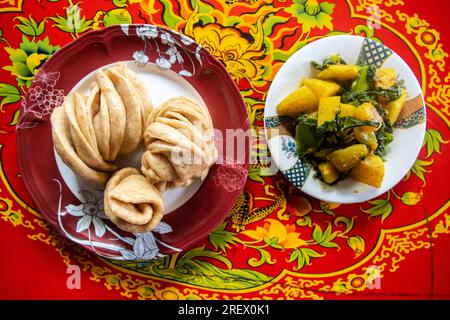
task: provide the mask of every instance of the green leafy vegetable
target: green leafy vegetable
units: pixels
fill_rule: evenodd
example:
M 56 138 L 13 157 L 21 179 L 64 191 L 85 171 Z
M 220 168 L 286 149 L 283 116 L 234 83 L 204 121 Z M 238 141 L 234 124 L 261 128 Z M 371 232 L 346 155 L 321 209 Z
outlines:
M 368 91 L 370 88 L 369 82 L 367 76 L 369 68 L 369 66 L 362 66 L 361 68 L 360 66 L 358 78 L 353 81 L 351 88 L 351 92 L 357 92 Z
M 377 112 L 383 120 L 384 119 L 385 119 L 387 115 L 387 113 L 386 109 L 381 106 L 378 104 L 376 104 L 375 107 Z
M 340 54 L 335 54 L 325 58 L 324 59 L 321 65 L 319 62 L 312 61 L 311 63 L 314 68 L 321 71 L 326 69 L 329 65 L 343 64 L 347 64 L 346 63 L 342 58 L 341 60 Z
M 341 97 L 341 102 L 346 103 L 352 104 L 358 106 L 365 102 L 369 102 L 376 106 L 379 104 L 377 98 L 379 96 L 384 98 L 384 101 L 388 103 L 397 99 L 401 96 L 402 92 L 402 87 L 398 84 L 397 84 L 387 89 L 379 88 L 373 90 L 363 91 L 349 91 L 344 93 Z
M 298 118 L 298 123 L 296 129 L 295 138 L 297 142 L 299 155 L 302 157 L 307 153 L 309 149 L 318 147 L 320 143 L 320 137 L 317 131 L 317 118 L 308 117 L 307 115 L 303 115 Z
M 377 140 L 378 144 L 378 146 L 374 153 L 382 157 L 384 154 L 386 150 L 387 145 L 391 143 L 393 140 L 392 128 L 390 124 L 385 123 L 376 133 Z
M 360 66 L 359 74 L 357 79 L 354 80 L 351 86 L 351 92 L 363 92 L 370 91 L 374 86 L 374 79 L 377 68 L 373 65 L 363 65 L 365 66 Z
M 399 98 L 402 94 L 402 89 L 400 84 L 397 84 L 387 89 L 379 88 L 378 88 L 375 90 L 376 94 L 383 97 L 385 101 L 386 102 L 390 102 L 395 100 Z
M 363 121 L 349 116 L 341 118 L 338 113 L 332 121 L 326 122 L 319 127 L 317 127 L 317 119 L 306 115 L 301 115 L 297 120 L 296 132 L 295 137 L 298 147 L 298 152 L 301 158 L 305 158 L 309 154 L 314 151 L 314 157 L 320 158 L 322 157 L 320 153 L 316 157 L 316 150 L 322 150 L 323 148 L 331 150 L 339 146 L 352 144 L 354 140 L 354 136 L 351 134 L 350 129 L 362 126 L 372 126 L 377 127 L 381 125 L 375 121 Z
M 379 123 L 375 121 L 366 121 L 357 119 L 349 116 L 342 118 L 338 113 L 333 121 L 326 122 L 318 128 L 318 133 L 335 132 L 343 132 L 349 129 L 362 126 L 373 126 L 378 127 Z
M 353 92 L 349 91 L 344 93 L 341 97 L 341 102 L 351 104 L 357 106 L 361 105 L 365 102 L 369 102 L 375 105 L 379 104 L 378 103 L 376 99 L 376 95 L 374 92 L 370 91 L 359 91 Z
M 376 71 L 376 67 L 373 65 L 360 66 L 359 75 L 353 82 L 349 91 L 344 93 L 341 100 L 345 103 L 349 103 L 357 106 L 365 102 L 369 102 L 376 106 L 378 105 L 378 98 L 382 97 L 385 102 L 390 102 L 395 100 L 401 96 L 402 92 L 402 87 L 400 82 L 391 87 L 386 89 L 380 88 L 374 88 L 374 79 Z

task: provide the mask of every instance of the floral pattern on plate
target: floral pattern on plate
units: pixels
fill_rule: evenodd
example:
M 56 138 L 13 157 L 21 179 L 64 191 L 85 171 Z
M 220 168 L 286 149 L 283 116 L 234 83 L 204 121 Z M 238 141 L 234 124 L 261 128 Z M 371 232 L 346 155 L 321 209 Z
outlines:
M 297 151 L 297 146 L 295 141 L 291 139 L 287 139 L 286 137 L 282 137 L 281 148 L 282 152 L 284 153 L 287 158 L 287 159 L 291 159 L 292 157 L 296 157 L 298 156 Z
M 55 88 L 56 84 L 60 77 L 60 72 L 46 72 L 44 68 L 41 68 L 35 77 L 33 83 L 38 83 L 29 89 L 28 95 L 28 99 L 22 99 L 22 109 L 23 111 L 18 121 L 16 129 L 24 129 L 36 126 L 38 121 L 24 120 L 26 116 L 31 116 L 35 119 L 40 119 L 51 114 L 52 110 L 63 103 L 65 94 L 64 90 Z
M 188 47 L 195 43 L 192 39 L 184 35 L 179 34 L 173 31 L 166 30 L 152 25 L 136 25 L 136 34 L 144 43 L 144 49 L 133 52 L 133 59 L 136 64 L 141 67 L 145 66 L 150 60 L 146 52 L 152 49 L 158 51 L 158 56 L 154 62 L 161 70 L 167 70 L 172 69 L 175 64 L 181 68 L 178 72 L 179 75 L 187 77 L 192 77 L 197 72 L 196 67 L 194 62 L 189 54 L 186 54 L 188 61 L 184 58 L 182 52 L 187 53 Z M 202 64 L 200 53 L 202 46 L 196 43 L 194 52 L 192 52 L 200 64 Z M 128 36 L 130 31 L 128 25 L 122 25 L 121 27 L 123 32 Z M 165 48 L 157 44 L 159 41 L 154 40 L 159 37 L 160 43 L 168 47 Z
M 182 251 L 156 239 L 153 233 L 165 234 L 173 231 L 170 225 L 164 222 L 160 222 L 158 226 L 153 231 L 144 233 L 134 233 L 133 236 L 122 236 L 107 224 L 108 219 L 104 212 L 103 205 L 103 197 L 98 197 L 93 193 L 87 190 L 80 190 L 79 192 L 84 200 L 78 205 L 74 205 L 70 204 L 65 207 L 66 211 L 63 213 L 59 207 L 58 212 L 58 223 L 65 236 L 71 240 L 79 244 L 84 245 L 88 244 L 98 255 L 108 258 L 120 260 L 149 260 L 163 256 L 159 251 L 159 245 L 164 246 L 176 251 Z M 69 231 L 63 219 L 67 212 L 70 215 L 78 218 L 76 225 L 75 233 Z M 96 249 L 100 248 L 110 250 L 110 254 L 101 253 Z M 61 204 L 62 191 L 60 182 L 55 180 L 59 186 L 60 198 L 59 203 Z M 96 236 L 96 240 L 93 242 L 91 233 L 92 228 Z M 85 238 L 84 233 L 87 233 L 87 241 Z M 110 243 L 114 240 L 114 244 Z

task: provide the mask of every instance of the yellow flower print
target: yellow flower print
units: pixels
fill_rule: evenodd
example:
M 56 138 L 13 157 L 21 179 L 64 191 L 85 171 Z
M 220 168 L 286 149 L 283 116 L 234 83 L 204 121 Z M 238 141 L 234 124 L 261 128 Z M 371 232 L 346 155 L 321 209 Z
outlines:
M 320 3 L 316 0 L 294 0 L 292 6 L 284 10 L 292 15 L 292 16 L 297 17 L 298 22 L 302 24 L 302 32 L 305 33 L 309 32 L 313 28 L 318 28 L 321 30 L 325 27 L 331 31 L 333 27 L 331 14 L 333 13 L 335 5 L 327 2 L 320 2 Z
M 415 205 L 421 201 L 423 197 L 423 194 L 422 189 L 419 193 L 409 192 L 407 192 L 401 196 L 400 200 L 405 204 L 411 206 Z
M 247 236 L 259 242 L 262 241 L 271 246 L 277 248 L 281 248 L 290 249 L 295 248 L 306 245 L 305 241 L 299 238 L 300 233 L 295 232 L 295 225 L 283 225 L 280 221 L 273 219 L 266 219 L 266 222 L 262 228 L 258 226 L 255 230 L 251 230 L 243 231 L 242 233 Z
M 216 57 L 223 62 L 234 80 L 239 81 L 243 78 L 249 81 L 260 81 L 264 72 L 264 67 L 260 60 L 264 57 L 265 51 L 263 46 L 247 39 L 236 29 L 223 27 L 216 24 L 209 24 L 204 26 L 194 26 L 191 36 L 200 44 L 211 52 Z
M 347 242 L 349 246 L 355 253 L 355 259 L 361 255 L 365 250 L 365 243 L 364 239 L 359 236 L 357 236 L 355 235 L 348 238 Z

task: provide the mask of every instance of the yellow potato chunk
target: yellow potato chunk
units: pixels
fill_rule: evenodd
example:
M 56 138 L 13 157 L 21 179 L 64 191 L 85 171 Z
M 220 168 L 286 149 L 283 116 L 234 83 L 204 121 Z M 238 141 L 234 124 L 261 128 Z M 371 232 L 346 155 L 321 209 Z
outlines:
M 318 99 L 310 89 L 305 86 L 303 86 L 296 89 L 279 103 L 277 106 L 277 113 L 280 115 L 286 115 L 290 116 L 295 117 L 303 113 L 313 112 L 317 110 L 318 106 Z
M 407 97 L 407 91 L 403 89 L 402 95 L 397 99 L 389 103 L 384 106 L 387 112 L 387 119 L 391 122 L 389 123 L 393 124 L 396 122 L 399 115 L 406 101 Z
M 345 117 L 349 116 L 353 117 L 354 112 L 356 108 L 354 105 L 341 103 L 340 106 L 340 117 Z
M 318 73 L 316 77 L 322 80 L 332 80 L 347 81 L 356 79 L 358 77 L 359 71 L 358 67 L 354 65 L 344 65 L 339 64 L 335 65 L 330 65 L 324 70 Z
M 374 79 L 375 81 L 375 87 L 380 88 L 387 89 L 393 86 L 397 81 L 397 75 L 394 69 L 390 68 L 380 68 L 376 70 Z
M 340 102 L 340 97 L 338 96 L 335 96 L 331 97 L 325 97 L 320 99 L 319 102 L 318 115 L 318 119 L 317 126 L 321 126 L 324 123 L 333 120 L 339 110 Z
M 353 179 L 372 186 L 378 188 L 381 186 L 384 176 L 384 164 L 382 159 L 378 156 L 373 154 L 368 156 L 355 167 L 351 170 L 350 175 Z
M 326 183 L 330 184 L 336 181 L 339 176 L 339 171 L 328 162 L 324 162 L 320 164 L 319 163 L 318 169 L 319 167 L 319 172 L 320 172 L 323 179 Z
M 330 81 L 325 81 L 317 79 L 304 79 L 301 84 L 306 86 L 315 94 L 318 99 L 325 97 L 335 96 L 339 91 L 342 88 L 337 83 Z
M 371 121 L 375 121 L 380 123 L 382 122 L 382 118 L 381 117 L 378 113 L 375 107 L 369 102 L 366 102 L 360 105 L 361 106 L 356 107 L 353 113 L 353 117 L 360 120 Z M 361 129 L 368 132 L 372 132 L 377 130 L 378 128 L 377 127 L 369 126 L 363 126 L 365 127 L 361 127 Z
M 327 156 L 327 160 L 338 170 L 341 172 L 345 172 L 357 166 L 368 154 L 368 149 L 366 145 L 362 144 L 356 144 L 349 147 L 342 149 L 337 150 L 331 153 Z

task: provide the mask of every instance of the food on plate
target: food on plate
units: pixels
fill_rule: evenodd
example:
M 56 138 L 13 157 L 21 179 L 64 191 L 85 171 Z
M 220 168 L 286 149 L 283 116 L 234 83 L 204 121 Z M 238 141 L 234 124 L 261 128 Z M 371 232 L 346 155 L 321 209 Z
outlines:
M 318 99 L 325 97 L 335 96 L 341 89 L 340 85 L 334 82 L 330 81 L 326 81 L 318 79 L 303 79 L 302 84 L 310 89 Z
M 140 79 L 122 63 L 95 73 L 95 80 L 91 83 L 89 96 L 85 97 L 78 92 L 71 93 L 65 97 L 63 105 L 55 108 L 51 116 L 52 134 L 56 151 L 64 162 L 82 179 L 98 186 L 106 186 L 104 199 L 105 211 L 110 219 L 123 230 L 131 232 L 146 232 L 152 230 L 162 218 L 164 207 L 160 192 L 170 188 L 187 186 L 196 178 L 204 179 L 217 159 L 218 153 L 214 143 L 214 137 L 212 121 L 207 108 L 193 100 L 185 97 L 171 98 L 154 110 L 148 91 Z M 142 175 L 137 169 L 127 168 L 118 171 L 114 162 L 119 155 L 135 151 L 145 134 L 145 151 L 142 157 Z
M 110 174 L 107 172 L 98 171 L 87 166 L 80 158 L 74 148 L 69 131 L 69 127 L 64 108 L 61 106 L 55 108 L 51 114 L 52 136 L 56 151 L 67 165 L 83 180 L 87 181 L 97 186 L 103 186 L 106 182 Z
M 307 112 L 311 112 L 317 110 L 318 103 L 318 99 L 311 89 L 307 85 L 301 86 L 295 90 L 280 102 L 277 106 L 277 111 L 279 115 L 287 115 L 295 117 L 297 115 Z
M 392 128 L 406 102 L 408 93 L 404 88 L 395 71 L 391 68 L 378 67 L 374 65 L 351 65 L 342 60 L 338 53 L 324 59 L 322 63 L 312 62 L 313 67 L 318 71 L 312 79 L 301 79 L 300 85 L 277 105 L 278 115 L 287 115 L 295 118 L 295 137 L 300 158 L 309 163 L 317 170 L 317 178 L 331 185 L 349 176 L 356 180 L 377 188 L 381 186 L 384 175 L 384 164 L 383 159 L 388 145 L 393 139 Z
M 356 180 L 364 183 L 370 185 L 377 187 L 380 187 L 383 179 L 384 173 L 384 164 L 382 158 L 376 155 L 371 154 L 358 164 L 350 173 L 351 177 L 352 177 Z
M 95 79 L 90 85 L 89 97 L 84 96 L 78 92 L 71 93 L 66 96 L 62 105 L 54 109 L 51 118 L 52 135 L 56 151 L 64 162 L 83 180 L 96 186 L 106 186 L 104 194 L 104 204 L 105 212 L 112 222 L 125 231 L 138 233 L 152 231 L 163 218 L 164 207 L 161 192 L 171 188 L 188 186 L 196 178 L 205 179 L 211 166 L 217 161 L 218 153 L 214 141 L 213 123 L 207 108 L 188 97 L 171 98 L 154 110 L 146 85 L 126 65 L 120 64 L 96 72 Z M 119 155 L 130 153 L 136 150 L 145 136 L 145 149 L 141 159 L 141 172 L 134 168 L 126 168 L 119 170 L 114 162 Z
M 96 74 L 96 78 L 100 91 L 101 96 L 104 98 L 104 105 L 107 106 L 108 110 L 110 133 L 109 142 L 109 152 L 108 157 L 104 160 L 114 161 L 117 157 L 121 148 L 125 132 L 126 120 L 126 111 L 121 97 L 118 93 L 111 80 L 104 71 L 98 71 Z
M 344 81 L 349 81 L 353 80 L 357 78 L 359 74 L 359 70 L 358 66 L 346 64 L 339 54 L 335 54 L 328 57 L 324 58 L 321 64 L 313 61 L 311 63 L 313 67 L 319 71 L 316 76 L 317 79 L 325 80 Z
M 134 151 L 143 138 L 143 124 L 145 124 L 152 107 L 152 103 L 148 93 L 143 84 L 132 71 L 122 64 L 98 71 L 91 85 L 88 98 L 77 92 L 70 93 L 66 96 L 62 105 L 51 118 L 52 132 L 56 150 L 63 161 L 78 175 L 85 181 L 99 185 L 104 185 L 111 172 L 118 168 L 112 163 L 119 154 L 124 154 Z
M 336 150 L 327 155 L 326 159 L 340 172 L 346 172 L 358 165 L 361 161 L 367 157 L 368 153 L 368 149 L 366 145 L 362 144 L 355 144 L 348 147 Z
M 331 184 L 337 180 L 339 176 L 339 172 L 331 163 L 327 162 L 323 162 L 318 165 L 318 168 L 323 179 L 326 183 Z
M 394 69 L 390 68 L 377 68 L 374 77 L 375 86 L 376 88 L 380 88 L 387 89 L 395 85 L 397 81 L 397 75 Z
M 384 105 L 384 107 L 387 113 L 386 116 L 390 123 L 395 123 L 402 109 L 405 104 L 407 97 L 407 92 L 403 91 L 401 95 L 398 99 L 393 100 Z
M 142 165 L 141 170 L 148 180 L 160 190 L 189 185 L 195 178 L 204 179 L 208 173 L 209 169 L 217 159 L 218 153 L 214 143 L 212 120 L 207 109 L 192 99 L 185 97 L 176 97 L 168 100 L 152 111 L 149 117 L 144 136 L 146 149 L 142 157 Z
M 148 232 L 154 229 L 162 219 L 164 210 L 164 203 L 160 191 L 152 184 L 135 168 L 124 168 L 114 173 L 107 183 L 104 195 L 104 208 L 106 216 L 115 224 L 120 228 L 125 231 L 136 233 Z
M 128 78 L 120 73 L 116 68 L 110 68 L 108 71 L 108 75 L 121 99 L 125 108 L 125 127 L 123 139 L 119 151 L 120 154 L 126 154 L 134 151 L 141 140 L 142 136 L 142 126 L 141 111 L 143 108 L 141 101 L 137 93 L 137 89 L 132 85 Z
M 326 68 L 317 74 L 317 79 L 328 80 L 333 80 L 344 81 L 353 80 L 358 77 L 358 66 L 353 65 L 336 64 L 338 65 L 331 65 Z
M 326 97 L 322 98 L 319 100 L 319 104 L 317 116 L 317 121 L 318 121 L 317 125 L 320 126 L 326 122 L 332 121 L 335 117 L 336 115 L 339 111 L 340 101 L 340 97 L 338 96 L 334 96 L 330 97 Z
M 354 112 L 356 108 L 357 107 L 351 104 L 341 103 L 339 105 L 339 112 L 340 117 L 342 117 L 353 116 Z
M 141 111 L 142 131 L 142 135 L 145 130 L 147 123 L 147 119 L 153 108 L 152 100 L 146 87 L 143 81 L 139 79 L 139 77 L 122 63 L 119 63 L 116 67 L 119 73 L 125 74 L 127 79 L 131 82 L 132 86 L 137 90 L 135 90 L 141 102 Z
M 110 129 L 108 107 L 105 100 L 104 96 L 100 96 L 100 91 L 97 83 L 93 82 L 91 85 L 91 90 L 90 95 L 88 99 L 88 104 L 91 109 L 93 126 L 96 138 L 97 145 L 99 152 L 102 156 L 105 159 L 109 158 L 109 143 Z
M 92 122 L 86 117 L 81 118 L 84 122 L 78 121 L 81 119 L 76 116 L 83 112 L 83 109 L 86 109 L 86 104 L 82 96 L 75 92 L 75 93 L 66 97 L 63 106 L 69 125 L 70 135 L 76 151 L 82 161 L 91 168 L 102 171 L 114 171 L 115 166 L 104 161 L 99 153 L 97 148 L 93 145 L 92 136 L 88 129 L 87 123 Z

